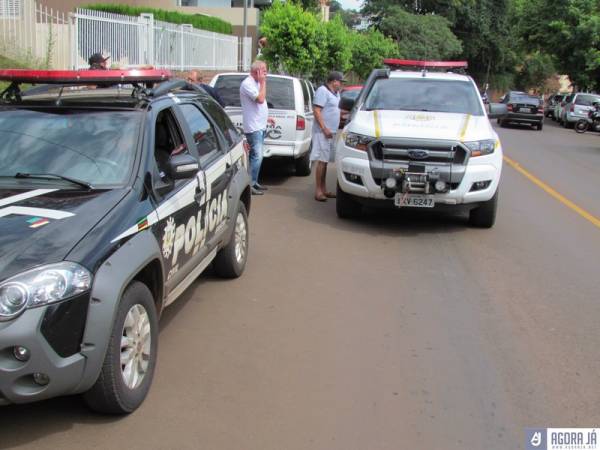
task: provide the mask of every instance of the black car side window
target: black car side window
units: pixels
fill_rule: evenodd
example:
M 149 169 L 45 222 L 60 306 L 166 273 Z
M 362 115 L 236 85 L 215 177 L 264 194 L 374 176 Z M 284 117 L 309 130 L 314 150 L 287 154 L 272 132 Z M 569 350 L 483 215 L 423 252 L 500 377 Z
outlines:
M 207 112 L 216 124 L 221 133 L 225 139 L 228 149 L 230 150 L 242 140 L 242 136 L 239 133 L 230 119 L 221 107 L 215 102 L 211 100 L 202 101 L 202 105 Z
M 211 158 L 214 154 L 220 150 L 216 133 L 208 119 L 198 107 L 192 104 L 181 104 L 180 108 L 192 134 L 201 162 Z
M 182 138 L 182 134 L 170 108 L 159 112 L 155 123 L 154 146 L 154 153 L 160 177 L 163 182 L 172 182 L 169 179 L 167 166 L 171 155 L 181 153 L 189 153 Z

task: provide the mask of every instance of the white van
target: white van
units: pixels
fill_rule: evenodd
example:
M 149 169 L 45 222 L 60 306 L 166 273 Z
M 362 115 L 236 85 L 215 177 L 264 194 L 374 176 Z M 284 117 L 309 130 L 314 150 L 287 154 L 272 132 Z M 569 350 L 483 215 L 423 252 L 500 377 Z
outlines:
M 289 76 L 268 74 L 267 79 L 267 102 L 269 109 L 269 118 L 273 119 L 274 123 L 267 126 L 263 154 L 263 158 L 278 157 L 290 158 L 294 160 L 297 176 L 306 176 L 310 174 L 310 160 L 311 136 L 313 120 L 312 100 L 314 95 L 314 88 L 309 81 Z M 242 82 L 248 75 L 247 73 L 223 73 L 215 76 L 209 84 L 216 89 L 225 103 L 225 110 L 237 128 L 242 132 L 242 117 L 239 88 Z

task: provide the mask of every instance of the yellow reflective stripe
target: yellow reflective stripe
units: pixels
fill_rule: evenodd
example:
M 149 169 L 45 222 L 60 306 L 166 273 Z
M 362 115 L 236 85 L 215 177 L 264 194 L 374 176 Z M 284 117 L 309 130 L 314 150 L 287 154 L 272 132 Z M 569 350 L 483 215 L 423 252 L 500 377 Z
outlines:
M 376 110 L 373 111 L 375 130 L 375 137 L 378 138 L 381 136 L 380 124 L 379 122 L 378 111 Z
M 463 142 L 466 134 L 470 119 L 471 115 L 469 114 L 466 115 L 465 121 L 461 129 L 460 135 L 459 139 Z

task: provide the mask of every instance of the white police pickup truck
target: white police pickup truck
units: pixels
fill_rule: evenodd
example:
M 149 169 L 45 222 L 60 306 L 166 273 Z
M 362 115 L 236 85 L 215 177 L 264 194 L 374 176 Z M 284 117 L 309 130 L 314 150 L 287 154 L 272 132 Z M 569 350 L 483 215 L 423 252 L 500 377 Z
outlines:
M 466 68 L 466 63 L 386 60 L 388 66 L 417 67 L 417 70 L 377 69 L 373 71 L 356 101 L 348 99 L 342 100 L 340 108 L 352 111 L 349 121 L 338 140 L 336 148 L 337 186 L 336 210 L 339 217 L 346 218 L 358 216 L 364 206 L 400 208 L 467 207 L 470 225 L 491 228 L 495 221 L 502 164 L 502 149 L 499 139 L 488 118 L 506 115 L 506 105 L 492 104 L 487 114 L 475 83 L 468 75 L 430 69 Z

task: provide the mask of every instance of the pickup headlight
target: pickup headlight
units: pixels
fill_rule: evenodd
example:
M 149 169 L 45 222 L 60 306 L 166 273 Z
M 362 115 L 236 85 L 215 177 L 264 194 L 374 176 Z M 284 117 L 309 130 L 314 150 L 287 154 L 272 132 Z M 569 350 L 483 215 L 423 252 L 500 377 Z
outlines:
M 57 302 L 85 292 L 91 288 L 92 276 L 90 272 L 79 264 L 68 262 L 63 262 L 55 264 L 47 265 L 17 275 L 5 281 L 0 284 L 0 321 L 10 320 L 16 317 L 26 309 Z
M 475 157 L 480 156 L 492 154 L 499 145 L 499 140 L 481 140 L 483 141 L 464 142 L 465 146 L 471 151 L 471 156 Z
M 349 147 L 364 151 L 367 151 L 368 144 L 376 139 L 373 137 L 367 136 L 354 133 L 348 132 L 345 137 L 345 145 Z

